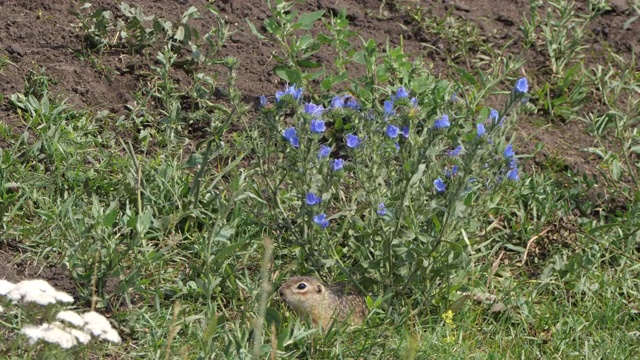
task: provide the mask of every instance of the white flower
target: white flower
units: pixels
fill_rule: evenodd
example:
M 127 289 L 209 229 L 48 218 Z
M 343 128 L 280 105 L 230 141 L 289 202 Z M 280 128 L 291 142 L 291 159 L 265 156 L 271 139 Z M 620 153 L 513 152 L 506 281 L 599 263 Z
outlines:
M 58 302 L 73 303 L 73 297 L 64 292 L 58 291 L 47 282 L 44 280 L 37 279 L 35 280 L 25 280 L 20 282 L 12 289 L 7 293 L 7 297 L 13 301 L 34 302 L 43 306 Z
M 121 342 L 121 339 L 116 330 L 112 328 L 110 323 L 106 317 L 96 312 L 92 311 L 83 314 L 82 316 L 85 322 L 84 330 L 93 334 L 93 335 L 105 340 L 115 343 Z
M 57 344 L 62 348 L 67 349 L 76 345 L 77 343 L 76 337 L 64 329 L 50 324 L 44 323 L 40 327 L 30 326 L 25 326 L 21 331 L 21 333 L 28 337 L 31 344 L 35 343 L 40 339 L 53 344 Z
M 21 330 L 21 334 L 26 335 L 29 340 L 30 344 L 33 344 L 39 340 L 41 336 L 41 331 L 39 327 L 38 327 L 30 325 L 23 327 Z
M 103 340 L 105 340 L 109 341 L 113 343 L 120 343 L 122 340 L 118 333 L 115 329 L 109 329 L 107 332 L 100 336 Z
M 16 285 L 6 280 L 2 279 L 1 281 L 0 279 L 0 295 L 4 296 L 8 294 L 10 291 L 14 289 Z
M 83 344 L 87 344 L 91 339 L 90 335 L 80 330 L 76 329 L 67 329 L 77 340 L 79 342 Z
M 56 319 L 59 320 L 66 322 L 80 328 L 84 325 L 85 322 L 82 316 L 75 312 L 73 311 L 65 310 L 60 312 L 56 315 Z

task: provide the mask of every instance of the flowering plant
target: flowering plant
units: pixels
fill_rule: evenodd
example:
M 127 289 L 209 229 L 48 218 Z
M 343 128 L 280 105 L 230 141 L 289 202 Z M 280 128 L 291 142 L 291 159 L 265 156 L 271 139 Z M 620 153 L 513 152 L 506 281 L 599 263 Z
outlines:
M 445 276 L 435 270 L 447 264 L 464 262 L 462 234 L 477 227 L 476 215 L 488 213 L 479 206 L 510 188 L 520 179 L 515 148 L 504 139 L 508 128 L 507 116 L 516 105 L 526 101 L 528 86 L 526 78 L 519 78 L 501 110 L 485 107 L 476 112 L 471 111 L 452 98 L 452 84 L 425 76 L 419 86 L 417 82 L 389 89 L 384 93 L 360 99 L 350 95 L 333 95 L 324 102 L 308 99 L 295 84 L 276 94 L 274 105 L 263 99 L 261 124 L 270 141 L 258 159 L 259 165 L 266 184 L 270 184 L 268 203 L 274 204 L 275 223 L 284 225 L 291 237 L 283 234 L 283 247 L 297 252 L 300 266 L 343 264 L 390 284 L 410 283 L 409 279 L 423 278 L 412 283 L 438 283 L 433 279 Z M 280 165 L 266 167 L 266 162 Z

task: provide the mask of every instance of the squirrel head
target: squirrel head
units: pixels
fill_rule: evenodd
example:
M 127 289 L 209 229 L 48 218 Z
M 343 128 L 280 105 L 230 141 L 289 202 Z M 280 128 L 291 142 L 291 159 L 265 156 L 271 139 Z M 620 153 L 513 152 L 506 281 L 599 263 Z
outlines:
M 305 310 L 312 303 L 314 298 L 323 296 L 326 290 L 323 284 L 317 279 L 310 277 L 293 277 L 287 281 L 279 288 L 278 292 L 281 300 L 294 310 Z

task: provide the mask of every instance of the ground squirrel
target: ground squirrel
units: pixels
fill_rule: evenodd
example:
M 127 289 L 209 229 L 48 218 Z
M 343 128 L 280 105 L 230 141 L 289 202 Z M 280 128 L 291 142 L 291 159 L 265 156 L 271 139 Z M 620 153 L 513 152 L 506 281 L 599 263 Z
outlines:
M 368 309 L 363 297 L 355 294 L 346 294 L 344 284 L 340 285 L 338 284 L 326 286 L 316 278 L 304 277 L 294 277 L 290 279 L 281 286 L 278 291 L 281 299 L 295 312 L 299 315 L 310 318 L 313 324 L 322 328 L 329 328 L 333 320 L 343 321 L 347 320 L 351 325 L 361 325 L 366 318 L 368 313 Z

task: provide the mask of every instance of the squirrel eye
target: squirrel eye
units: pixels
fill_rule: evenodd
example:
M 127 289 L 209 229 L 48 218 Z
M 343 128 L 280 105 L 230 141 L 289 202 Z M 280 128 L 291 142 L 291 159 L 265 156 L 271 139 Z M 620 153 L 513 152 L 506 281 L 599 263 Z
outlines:
M 305 289 L 307 285 L 304 283 L 299 283 L 297 287 L 297 289 L 301 290 Z

